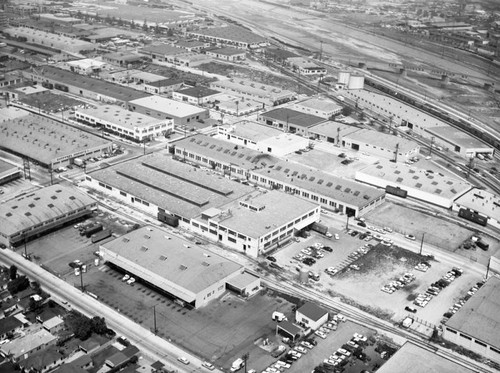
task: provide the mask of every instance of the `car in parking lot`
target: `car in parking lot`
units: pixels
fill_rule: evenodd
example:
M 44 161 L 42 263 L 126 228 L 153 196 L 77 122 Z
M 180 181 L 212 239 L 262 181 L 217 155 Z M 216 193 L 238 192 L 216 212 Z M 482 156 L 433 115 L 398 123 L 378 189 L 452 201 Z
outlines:
M 417 309 L 413 307 L 409 306 L 406 306 L 405 308 L 405 312 L 406 311 L 413 313 L 416 313 L 417 311 Z
M 126 281 L 130 279 L 130 275 L 129 274 L 125 274 L 122 279 L 122 281 Z
M 327 334 L 322 332 L 318 330 L 318 332 L 317 330 L 314 334 L 318 336 L 323 339 L 326 339 L 328 335 Z
M 339 240 L 340 236 L 339 238 L 339 234 L 335 233 L 334 236 L 335 239 L 338 240 Z
M 310 266 L 311 266 L 316 263 L 316 260 L 312 258 L 304 258 L 302 261 L 302 263 L 307 265 Z
M 357 226 L 364 227 L 366 227 L 367 226 L 365 222 L 363 222 L 359 221 L 357 224 Z
M 127 284 L 131 285 L 135 282 L 135 278 L 134 277 L 130 277 L 127 281 Z
M 329 252 L 333 252 L 333 249 L 329 246 L 324 246 L 323 245 L 322 250 Z
M 414 241 L 416 240 L 416 237 L 414 235 L 410 234 L 406 234 L 404 237 L 409 240 Z
M 266 259 L 272 262 L 276 262 L 277 260 L 276 258 L 270 255 L 266 257 Z

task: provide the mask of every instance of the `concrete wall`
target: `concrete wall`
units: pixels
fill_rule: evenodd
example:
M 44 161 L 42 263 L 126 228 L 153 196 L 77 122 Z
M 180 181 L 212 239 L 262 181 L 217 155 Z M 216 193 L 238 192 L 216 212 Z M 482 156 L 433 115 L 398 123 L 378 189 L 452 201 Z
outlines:
M 468 335 L 463 334 L 453 329 L 449 328 L 445 325 L 443 325 L 443 338 L 451 342 L 455 343 L 481 355 L 498 363 L 500 363 L 500 347 L 496 348 L 474 338 Z

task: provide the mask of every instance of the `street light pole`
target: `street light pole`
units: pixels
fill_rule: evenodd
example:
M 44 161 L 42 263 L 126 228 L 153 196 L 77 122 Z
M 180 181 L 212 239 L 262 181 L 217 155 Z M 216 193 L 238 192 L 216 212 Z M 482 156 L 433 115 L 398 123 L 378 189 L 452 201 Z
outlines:
M 423 245 L 425 234 L 424 232 L 422 235 L 422 237 L 421 242 L 419 255 L 422 255 Z
M 153 309 L 154 323 L 154 328 L 153 332 L 156 336 L 157 334 L 157 330 L 156 313 L 156 305 L 153 305 Z
M 349 219 L 350 215 L 348 214 L 346 214 L 347 216 L 346 226 L 346 230 L 350 229 L 349 228 Z

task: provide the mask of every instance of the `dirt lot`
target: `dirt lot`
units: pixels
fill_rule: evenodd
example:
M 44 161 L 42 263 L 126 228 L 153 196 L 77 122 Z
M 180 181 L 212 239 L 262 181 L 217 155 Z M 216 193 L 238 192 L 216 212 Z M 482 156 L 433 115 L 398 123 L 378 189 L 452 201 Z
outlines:
M 500 248 L 500 241 L 489 238 L 484 239 L 490 244 L 490 249 L 486 252 L 479 250 L 470 250 L 458 249 L 464 240 L 477 232 L 473 223 L 468 224 L 470 228 L 463 228 L 454 223 L 398 205 L 391 203 L 385 203 L 374 211 L 370 212 L 365 216 L 368 221 L 376 222 L 378 226 L 389 226 L 399 233 L 406 234 L 414 234 L 419 240 L 425 233 L 425 242 L 449 251 L 458 253 L 482 264 L 486 264 L 489 259 L 490 255 L 495 255 Z
M 377 245 L 378 241 L 374 239 L 368 242 L 376 246 L 358 259 L 350 259 L 348 255 L 367 243 L 340 231 L 340 240 L 332 240 L 314 233 L 312 237 L 290 245 L 274 254 L 279 264 L 284 266 L 283 277 L 299 280 L 298 266 L 311 270 L 320 274 L 320 281 L 309 280 L 308 286 L 314 289 L 330 295 L 378 316 L 398 322 L 409 313 L 404 310 L 406 305 L 411 305 L 417 294 L 425 291 L 430 284 L 438 280 L 450 270 L 452 266 L 436 261 L 431 262 L 432 266 L 426 273 L 413 269 L 416 264 L 428 258 L 421 256 L 417 253 L 396 247 L 389 247 L 382 245 Z M 424 308 L 417 307 L 417 316 L 423 319 L 430 324 L 439 324 L 444 312 L 469 290 L 471 286 L 482 279 L 479 275 L 466 272 L 443 291 Z M 322 243 L 333 248 L 333 253 L 324 252 L 325 257 L 319 260 L 313 265 L 309 267 L 291 258 L 303 249 L 315 243 Z M 408 271 L 416 276 L 416 280 L 406 287 L 390 294 L 381 291 L 380 288 L 391 281 L 396 280 Z M 323 271 L 330 266 L 335 267 L 341 271 L 332 277 Z M 351 264 L 359 266 L 359 270 L 348 269 Z

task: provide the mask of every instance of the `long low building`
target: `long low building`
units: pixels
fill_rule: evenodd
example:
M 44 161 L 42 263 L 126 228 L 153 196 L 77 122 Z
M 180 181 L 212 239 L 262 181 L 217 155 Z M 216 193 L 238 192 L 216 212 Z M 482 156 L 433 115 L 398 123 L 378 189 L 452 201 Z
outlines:
M 242 49 L 257 49 L 267 47 L 269 44 L 266 39 L 244 28 L 235 26 L 229 26 L 225 27 L 217 27 L 192 31 L 188 31 L 187 36 L 191 37 L 195 37 L 199 40 L 217 44 L 223 46 L 229 46 Z
M 500 335 L 498 332 L 500 325 L 500 279 L 495 276 L 491 276 L 487 281 L 450 319 L 443 324 L 443 338 L 451 342 L 455 343 L 498 363 L 500 363 Z
M 285 107 L 279 107 L 258 115 L 257 119 L 265 124 L 287 132 L 295 133 L 307 137 L 309 128 L 325 121 L 326 119 L 318 116 L 302 112 Z
M 186 126 L 193 122 L 202 121 L 209 118 L 209 110 L 163 97 L 155 95 L 134 100 L 129 102 L 128 109 L 133 112 L 137 112 L 157 118 L 165 119 L 166 118 L 173 119 L 176 126 Z
M 157 288 L 185 306 L 191 308 L 199 308 L 223 294 L 234 281 L 232 288 L 236 287 L 240 290 L 242 295 L 249 296 L 255 294 L 260 288 L 260 280 L 256 277 L 250 278 L 246 275 L 242 266 L 190 242 L 172 235 L 167 232 L 156 227 L 146 226 L 104 244 L 100 246 L 100 253 L 103 259 L 135 277 Z
M 454 200 L 469 191 L 473 187 L 469 183 L 461 180 L 443 176 L 436 172 L 409 166 L 405 164 L 391 162 L 384 160 L 357 171 L 355 177 L 357 181 L 385 189 L 387 193 L 393 194 L 404 198 L 411 197 L 429 203 L 446 208 L 452 208 Z
M 24 242 L 47 232 L 74 221 L 84 216 L 89 215 L 97 208 L 97 203 L 94 199 L 74 188 L 56 184 L 35 191 L 20 195 L 12 199 L 0 204 L 0 243 L 16 246 Z
M 58 167 L 73 163 L 75 158 L 86 158 L 98 156 L 111 150 L 112 142 L 103 139 L 95 135 L 85 132 L 49 118 L 32 114 L 26 116 L 5 121 L 0 123 L 0 135 L 3 139 L 0 143 L 0 148 L 25 158 L 39 162 L 42 166 L 54 169 Z
M 118 136 L 133 140 L 138 142 L 142 142 L 146 140 L 151 140 L 155 137 L 163 136 L 170 133 L 174 130 L 174 124 L 172 119 L 156 119 L 152 117 L 138 113 L 131 112 L 120 107 L 108 105 L 109 106 L 101 106 L 97 108 L 79 109 L 75 110 L 75 117 L 78 122 L 84 123 L 95 127 L 99 127 Z
M 323 207 L 334 210 L 354 216 L 360 216 L 374 209 L 385 201 L 385 192 L 356 182 L 340 178 L 317 169 L 313 169 L 297 163 L 283 161 L 271 155 L 246 148 L 238 147 L 238 149 L 231 143 L 203 135 L 196 135 L 189 138 L 180 140 L 172 144 L 175 148 L 174 152 L 175 156 L 245 181 L 257 185 L 272 189 L 276 189 L 291 193 L 319 204 Z
M 0 161 L 0 185 L 7 183 L 20 177 L 21 177 L 22 173 L 20 169 L 16 166 L 1 160 Z

